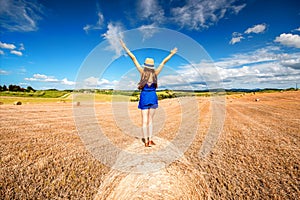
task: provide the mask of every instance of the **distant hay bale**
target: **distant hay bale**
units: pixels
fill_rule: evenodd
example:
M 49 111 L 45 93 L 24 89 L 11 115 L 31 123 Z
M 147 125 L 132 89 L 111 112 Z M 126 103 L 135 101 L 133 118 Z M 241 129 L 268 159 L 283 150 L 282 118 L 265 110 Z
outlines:
M 66 103 L 66 101 L 64 100 L 60 100 L 55 103 Z
M 260 101 L 260 99 L 256 98 L 255 100 L 256 102 Z
M 168 157 L 170 155 L 174 155 L 179 153 L 175 146 L 163 139 L 155 138 L 157 145 L 145 148 L 140 141 L 136 141 L 125 151 L 128 153 L 120 153 L 115 164 L 111 170 L 106 176 L 98 191 L 98 192 L 94 199 L 116 199 L 120 200 L 131 199 L 209 199 L 211 195 L 210 194 L 209 187 L 206 185 L 205 180 L 200 170 L 196 170 L 192 164 L 181 154 L 180 159 L 172 162 L 167 166 L 168 161 L 162 160 L 162 156 Z M 154 154 L 162 149 L 167 149 L 167 152 L 160 154 Z M 140 156 L 136 156 L 139 152 Z
M 74 102 L 73 105 L 76 106 L 80 106 L 80 102 Z
M 1 102 L 0 101 L 0 105 L 3 105 L 5 103 Z
M 18 101 L 14 102 L 14 105 L 22 105 L 22 102 L 21 101 Z

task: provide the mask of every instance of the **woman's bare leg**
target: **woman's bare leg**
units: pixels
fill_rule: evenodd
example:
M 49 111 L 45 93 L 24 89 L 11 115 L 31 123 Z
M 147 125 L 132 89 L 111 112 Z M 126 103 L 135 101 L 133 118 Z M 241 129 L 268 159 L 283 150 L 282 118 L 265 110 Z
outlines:
M 149 113 L 148 111 L 148 128 L 149 138 L 150 142 L 152 140 L 153 130 L 153 118 L 155 113 L 155 109 L 148 109 Z
M 149 114 L 148 113 L 148 109 L 144 109 L 146 110 L 141 110 L 142 118 L 142 127 L 143 137 L 145 140 L 149 137 L 148 130 L 148 118 Z

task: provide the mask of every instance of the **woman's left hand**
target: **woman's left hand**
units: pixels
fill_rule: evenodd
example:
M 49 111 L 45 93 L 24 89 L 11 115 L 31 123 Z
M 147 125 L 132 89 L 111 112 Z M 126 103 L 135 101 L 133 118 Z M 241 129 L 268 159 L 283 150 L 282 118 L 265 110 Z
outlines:
M 127 47 L 126 46 L 122 39 L 119 39 L 120 42 L 123 48 Z
M 176 47 L 170 51 L 172 53 L 170 54 L 175 54 L 176 53 L 178 49 Z

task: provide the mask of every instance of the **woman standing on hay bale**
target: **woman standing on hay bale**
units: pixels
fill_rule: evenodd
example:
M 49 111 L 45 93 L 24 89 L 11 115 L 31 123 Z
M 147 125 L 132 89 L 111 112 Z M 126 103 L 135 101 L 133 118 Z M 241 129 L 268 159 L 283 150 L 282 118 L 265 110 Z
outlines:
M 142 68 L 133 53 L 131 53 L 122 40 L 119 41 L 126 52 L 130 57 L 135 65 L 137 69 L 140 73 L 141 77 L 140 81 L 138 85 L 138 89 L 141 90 L 138 108 L 141 109 L 142 117 L 143 136 L 142 140 L 145 144 L 145 148 L 155 144 L 152 139 L 153 127 L 153 119 L 155 112 L 155 110 L 158 106 L 158 100 L 156 92 L 157 85 L 157 77 L 163 68 L 166 62 L 177 52 L 177 48 L 172 49 L 167 57 L 160 64 L 156 70 L 154 67 L 154 60 L 151 58 L 146 58 Z

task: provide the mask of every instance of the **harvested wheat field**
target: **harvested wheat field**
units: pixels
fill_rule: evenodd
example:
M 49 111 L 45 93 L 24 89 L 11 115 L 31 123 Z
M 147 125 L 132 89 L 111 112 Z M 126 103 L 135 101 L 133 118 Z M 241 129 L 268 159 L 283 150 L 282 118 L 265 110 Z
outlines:
M 228 96 L 221 103 L 209 97 L 186 98 L 161 100 L 155 118 L 155 146 L 145 148 L 140 139 L 141 118 L 136 101 L 127 104 L 117 103 L 104 103 L 98 102 L 93 105 L 82 103 L 74 105 L 70 103 L 54 103 L 11 105 L 0 105 L 0 157 L 0 199 L 297 199 L 300 195 L 300 91 L 263 93 Z M 207 142 L 207 133 L 219 131 L 212 140 Z M 211 147 L 202 151 L 205 142 Z M 194 109 L 189 101 L 194 102 L 198 109 Z M 117 109 L 126 107 L 124 114 Z M 96 113 L 92 117 L 89 111 Z M 213 105 L 217 108 L 213 113 Z

